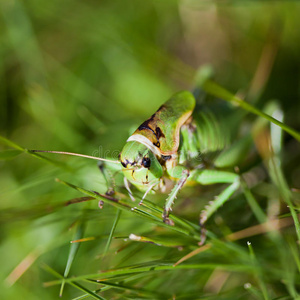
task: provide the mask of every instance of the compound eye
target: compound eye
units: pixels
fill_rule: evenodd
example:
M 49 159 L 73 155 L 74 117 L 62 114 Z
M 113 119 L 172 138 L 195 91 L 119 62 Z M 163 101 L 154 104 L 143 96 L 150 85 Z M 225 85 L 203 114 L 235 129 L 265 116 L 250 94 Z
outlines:
M 142 161 L 142 165 L 146 168 L 150 168 L 151 162 L 150 158 L 146 157 L 143 157 Z

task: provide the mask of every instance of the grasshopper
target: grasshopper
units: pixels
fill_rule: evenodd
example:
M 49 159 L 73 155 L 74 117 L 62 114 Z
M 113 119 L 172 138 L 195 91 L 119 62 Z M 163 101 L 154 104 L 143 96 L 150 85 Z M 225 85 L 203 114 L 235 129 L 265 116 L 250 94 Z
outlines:
M 208 108 L 203 108 L 200 112 L 195 110 L 196 102 L 194 95 L 186 90 L 174 95 L 157 110 L 149 119 L 142 123 L 128 139 L 119 156 L 125 178 L 140 190 L 145 192 L 143 199 L 151 191 L 158 191 L 165 192 L 170 181 L 176 182 L 166 200 L 163 216 L 164 223 L 172 224 L 169 215 L 174 201 L 181 188 L 188 183 L 197 183 L 203 185 L 209 185 L 219 183 L 228 183 L 229 185 L 217 198 L 217 200 L 211 202 L 200 215 L 200 224 L 203 225 L 206 221 L 240 186 L 239 175 L 232 172 L 219 170 L 229 166 L 228 161 L 230 137 L 223 129 L 224 124 Z M 238 143 L 235 147 L 235 152 L 241 152 L 244 148 L 243 143 Z M 209 154 L 214 156 L 214 163 L 207 160 Z
M 128 182 L 144 192 L 143 200 L 148 193 L 159 192 L 170 192 L 167 198 L 162 218 L 165 223 L 172 225 L 173 223 L 169 216 L 174 201 L 183 186 L 190 183 L 195 183 L 203 185 L 210 185 L 218 183 L 229 184 L 214 201 L 210 202 L 200 214 L 200 224 L 202 227 L 209 217 L 233 195 L 240 185 L 240 178 L 238 174 L 228 171 L 224 171 L 224 168 L 235 166 L 237 160 L 245 150 L 245 145 L 249 144 L 249 138 L 239 140 L 230 147 L 232 138 L 228 132 L 234 132 L 234 129 L 228 130 L 228 125 L 232 124 L 237 132 L 237 127 L 232 121 L 238 119 L 234 116 L 235 110 L 231 109 L 223 110 L 212 101 L 212 105 L 201 104 L 197 108 L 194 94 L 200 99 L 203 93 L 196 91 L 193 95 L 190 91 L 178 92 L 162 105 L 151 117 L 141 124 L 127 140 L 119 156 L 119 161 L 108 161 L 114 163 L 120 163 L 124 176 L 125 186 L 134 201 Z M 41 151 L 46 152 L 77 155 L 73 153 L 56 151 Z M 104 161 L 105 159 L 83 155 L 78 155 Z

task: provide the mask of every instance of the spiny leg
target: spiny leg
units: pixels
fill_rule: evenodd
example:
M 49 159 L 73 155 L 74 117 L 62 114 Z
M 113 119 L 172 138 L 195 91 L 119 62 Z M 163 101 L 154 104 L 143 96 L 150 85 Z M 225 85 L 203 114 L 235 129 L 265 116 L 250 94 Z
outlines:
M 209 203 L 201 213 L 200 220 L 200 224 L 204 224 L 211 215 L 228 200 L 239 187 L 240 185 L 239 179 L 235 181 L 224 190 L 217 196 L 215 200 L 209 202 Z
M 204 224 L 213 213 L 227 201 L 240 186 L 240 178 L 237 174 L 229 172 L 214 170 L 203 170 L 201 171 L 196 171 L 191 175 L 192 179 L 203 185 L 209 185 L 219 183 L 230 183 L 230 185 L 223 190 L 213 201 L 210 201 L 208 205 L 206 205 L 204 210 L 200 213 L 200 217 L 199 221 L 201 229 L 201 244 L 203 244 L 205 240 L 205 231 Z
M 180 190 L 183 186 L 187 180 L 190 174 L 191 173 L 187 170 L 183 170 L 180 178 L 173 188 L 171 192 L 166 200 L 166 202 L 163 214 L 163 220 L 166 224 L 173 225 L 174 225 L 173 220 L 172 222 L 169 218 L 169 213 L 172 208 L 172 206 Z

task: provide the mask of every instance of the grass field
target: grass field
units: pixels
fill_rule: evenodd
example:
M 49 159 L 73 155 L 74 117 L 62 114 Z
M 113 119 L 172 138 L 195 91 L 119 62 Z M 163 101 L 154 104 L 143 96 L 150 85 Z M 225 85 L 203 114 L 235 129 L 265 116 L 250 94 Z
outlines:
M 58 299 L 60 294 L 63 299 L 300 299 L 300 257 L 299 253 L 300 227 L 299 223 L 300 191 L 300 3 L 296 1 L 181 0 L 145 1 L 132 0 L 72 1 L 2 0 L 0 4 L 0 192 L 0 215 L 1 299 Z M 138 204 L 131 202 L 124 187 L 122 174 L 114 173 L 117 190 L 123 198 L 119 203 L 99 195 L 106 193 L 106 182 L 95 161 L 74 157 L 28 153 L 27 149 L 60 150 L 116 159 L 129 135 L 175 92 L 193 88 L 196 72 L 203 65 L 214 68 L 214 83 L 206 87 L 208 93 L 225 100 L 232 99 L 230 92 L 262 112 L 274 105 L 278 108 L 276 118 L 282 118 L 283 130 L 249 113 L 242 125 L 252 129 L 254 145 L 238 166 L 246 184 L 207 221 L 207 241 L 203 247 L 197 246 L 200 239 L 199 214 L 206 204 L 223 190 L 223 185 L 186 187 L 178 196 L 172 214 L 175 226 L 165 225 L 160 218 L 166 194 L 148 195 L 144 205 L 132 210 Z M 144 194 L 133 188 L 134 195 L 138 200 Z M 98 200 L 104 200 L 103 210 L 99 208 Z

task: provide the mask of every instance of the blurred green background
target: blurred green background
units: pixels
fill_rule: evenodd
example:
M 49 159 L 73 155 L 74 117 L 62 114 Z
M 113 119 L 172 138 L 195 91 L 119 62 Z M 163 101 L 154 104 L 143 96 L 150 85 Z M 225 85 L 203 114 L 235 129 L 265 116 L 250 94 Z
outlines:
M 285 114 L 285 123 L 300 131 L 300 3 L 296 1 L 236 1 L 182 0 L 146 1 L 132 0 L 96 1 L 54 0 L 50 1 L 26 0 L 1 0 L 0 6 L 0 134 L 28 149 L 61 150 L 116 158 L 132 129 L 146 119 L 175 91 L 193 88 L 194 73 L 201 65 L 210 64 L 215 68 L 215 81 L 260 107 L 271 99 L 278 99 Z M 86 227 L 84 236 L 97 238 L 82 244 L 71 269 L 70 275 L 86 274 L 116 267 L 169 257 L 169 249 L 147 244 L 135 246 L 115 254 L 125 243 L 123 239 L 112 241 L 109 255 L 101 257 L 117 211 L 108 205 L 100 212 L 95 201 L 55 209 L 57 204 L 82 195 L 54 181 L 56 177 L 90 189 L 105 193 L 105 184 L 95 162 L 78 158 L 50 156 L 68 164 L 72 171 L 49 164 L 23 153 L 13 160 L 0 161 L 1 219 L 0 235 L 1 279 L 4 284 L 1 290 L 1 299 L 57 299 L 59 292 L 59 286 L 44 288 L 43 282 L 55 279 L 40 267 L 45 262 L 62 275 L 68 258 L 69 241 L 73 239 L 78 220 L 82 220 Z M 152 291 L 164 290 L 168 296 L 177 295 L 179 299 L 199 299 L 210 294 L 211 299 L 260 299 L 260 294 L 248 293 L 242 286 L 250 280 L 247 274 L 219 275 L 225 283 L 218 292 L 208 284 L 209 270 L 179 271 L 172 273 L 161 273 L 143 280 L 140 286 Z M 285 173 L 291 187 L 300 188 L 299 146 L 291 137 L 285 136 L 286 156 Z M 131 233 L 145 232 L 154 228 L 143 220 L 133 221 L 131 214 L 123 214 L 114 234 L 119 237 L 127 237 Z M 288 288 L 273 274 L 266 280 L 270 286 L 272 298 L 293 299 L 295 288 Z M 112 289 L 102 295 L 107 299 L 141 299 L 129 290 Z M 190 204 L 186 215 L 196 224 L 200 204 Z M 82 294 L 73 287 L 66 285 L 62 299 L 70 299 Z M 235 211 L 226 212 L 234 219 Z M 163 203 L 163 196 L 158 196 L 158 203 Z M 292 280 L 300 282 L 299 273 Z M 242 229 L 248 225 L 239 220 Z M 117 175 L 116 182 L 121 182 L 121 177 Z M 266 250 L 259 248 L 263 257 Z M 270 254 L 274 263 L 278 259 Z

